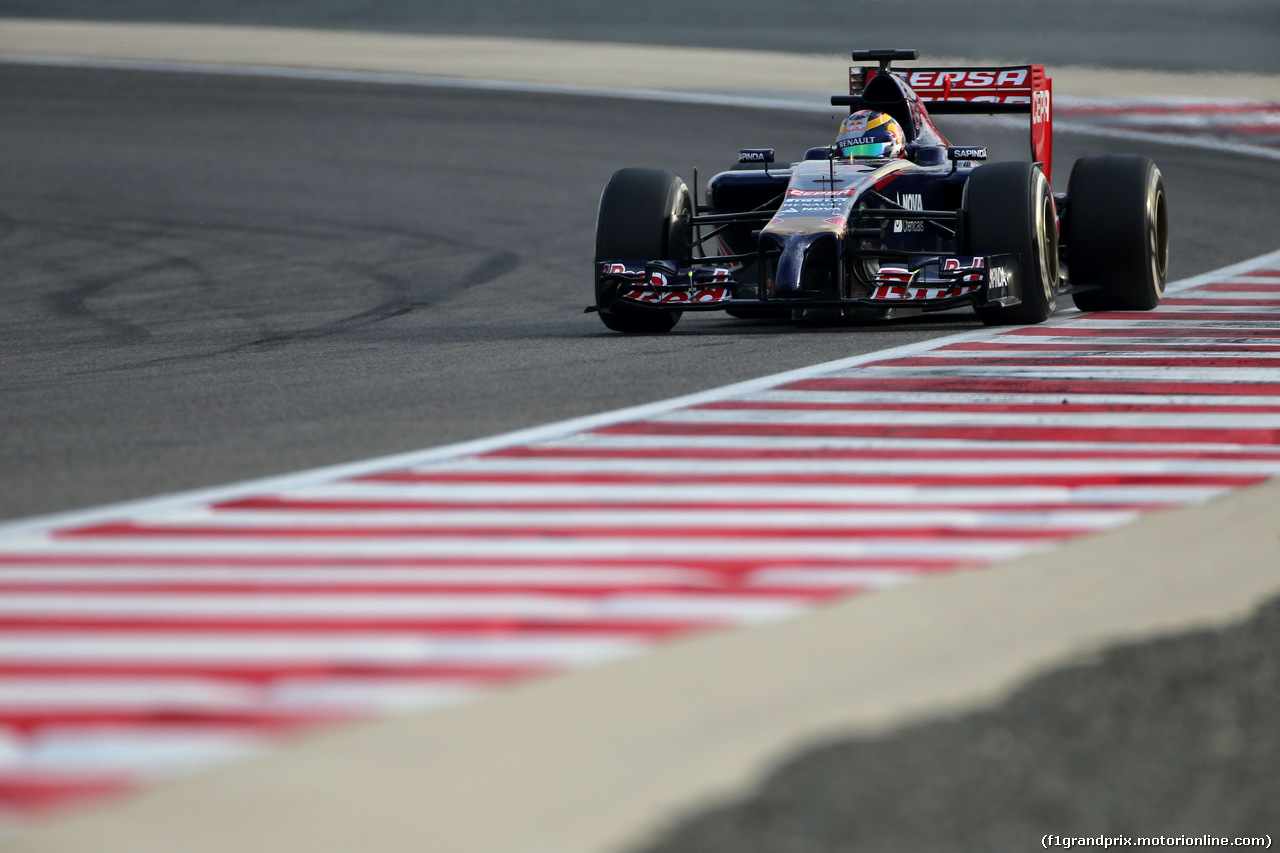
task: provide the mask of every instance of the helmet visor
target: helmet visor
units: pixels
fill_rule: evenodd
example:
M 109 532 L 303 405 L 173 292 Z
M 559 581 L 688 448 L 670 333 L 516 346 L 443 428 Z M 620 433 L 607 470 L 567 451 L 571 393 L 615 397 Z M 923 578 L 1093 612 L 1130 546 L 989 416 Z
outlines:
M 851 159 L 860 158 L 886 158 L 893 145 L 891 141 L 866 141 L 859 139 L 853 140 L 844 140 L 838 143 L 842 157 Z

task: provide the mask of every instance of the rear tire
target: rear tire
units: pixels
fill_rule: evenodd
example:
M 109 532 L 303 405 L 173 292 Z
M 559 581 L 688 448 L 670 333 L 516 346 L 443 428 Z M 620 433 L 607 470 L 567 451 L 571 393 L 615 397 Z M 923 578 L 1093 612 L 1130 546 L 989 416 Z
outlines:
M 1041 170 L 1032 163 L 1013 161 L 984 165 L 975 169 L 967 182 L 964 199 L 968 253 L 975 255 L 1013 254 L 1020 258 L 1021 304 L 1008 307 L 980 307 L 977 313 L 985 325 L 1035 324 L 1045 321 L 1056 309 L 1058 286 L 1058 239 L 1056 211 L 1051 190 Z
M 648 308 L 617 300 L 617 286 L 602 279 L 599 272 L 599 262 L 607 260 L 671 260 L 686 267 L 691 261 L 690 218 L 693 212 L 689 189 L 680 177 L 668 171 L 645 168 L 626 168 L 616 172 L 605 186 L 600 201 L 596 233 L 595 268 L 596 302 L 601 320 L 611 330 L 627 333 L 663 333 L 671 331 L 682 312 Z
M 1161 171 L 1151 159 L 1132 155 L 1106 155 L 1082 158 L 1075 163 L 1068 185 L 1066 224 L 1066 261 L 1072 285 L 1097 288 L 1072 294 L 1072 300 L 1083 311 L 1114 310 L 1149 310 L 1155 308 L 1163 297 L 1168 265 L 1168 219 Z

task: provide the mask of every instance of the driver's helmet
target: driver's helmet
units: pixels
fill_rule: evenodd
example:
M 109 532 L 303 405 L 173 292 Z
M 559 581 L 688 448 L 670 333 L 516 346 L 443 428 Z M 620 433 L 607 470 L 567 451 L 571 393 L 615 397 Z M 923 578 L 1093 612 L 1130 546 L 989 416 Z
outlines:
M 836 144 L 840 157 L 850 159 L 894 159 L 903 156 L 905 148 L 905 135 L 899 123 L 889 115 L 871 110 L 861 110 L 851 114 L 841 123 Z

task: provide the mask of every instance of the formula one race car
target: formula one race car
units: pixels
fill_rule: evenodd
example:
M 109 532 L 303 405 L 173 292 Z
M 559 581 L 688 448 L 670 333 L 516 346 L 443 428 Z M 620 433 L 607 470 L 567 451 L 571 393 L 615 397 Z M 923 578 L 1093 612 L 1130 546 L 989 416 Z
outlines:
M 885 318 L 972 305 L 986 325 L 1041 323 L 1054 312 L 1059 294 L 1069 293 L 1080 310 L 1153 309 L 1163 296 L 1167 263 L 1167 212 L 1161 172 L 1148 158 L 1114 155 L 1086 157 L 1075 162 L 1065 195 L 1050 191 L 1052 136 L 1051 83 L 1042 66 L 890 69 L 892 61 L 917 59 L 915 50 L 855 50 L 853 60 L 879 64 L 850 68 L 850 94 L 831 97 L 832 104 L 851 108 L 834 145 L 811 148 L 800 162 L 774 169 L 771 149 L 743 149 L 738 166 L 709 180 L 703 205 L 678 175 L 657 169 L 627 168 L 616 172 L 603 190 L 598 213 L 595 259 L 595 310 L 609 329 L 634 333 L 670 331 L 685 310 L 723 310 L 736 317 L 794 317 L 816 312 Z M 1030 114 L 1031 161 L 987 163 L 985 147 L 953 147 L 934 125 L 931 115 Z

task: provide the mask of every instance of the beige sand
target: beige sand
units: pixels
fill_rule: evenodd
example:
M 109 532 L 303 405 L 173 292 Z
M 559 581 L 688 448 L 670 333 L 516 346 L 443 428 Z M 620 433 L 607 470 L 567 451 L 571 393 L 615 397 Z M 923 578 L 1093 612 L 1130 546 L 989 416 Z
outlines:
M 595 44 L 522 39 L 160 24 L 127 24 L 0 19 L 0 55 L 228 65 L 249 65 L 417 75 L 612 88 L 820 95 L 841 91 L 848 62 L 846 55 L 807 55 L 754 51 Z M 1225 85 L 1238 97 L 1280 100 L 1280 76 L 1237 74 L 1192 74 L 1051 67 L 1055 95 L 1203 96 L 1220 94 Z M 999 61 L 994 58 L 925 57 L 930 64 L 941 65 Z

